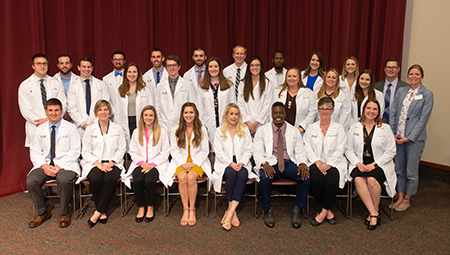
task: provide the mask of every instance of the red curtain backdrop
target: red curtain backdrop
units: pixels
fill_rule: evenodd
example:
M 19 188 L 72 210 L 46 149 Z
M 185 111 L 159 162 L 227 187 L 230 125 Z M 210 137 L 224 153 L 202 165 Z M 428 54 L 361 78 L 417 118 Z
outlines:
M 355 55 L 360 61 L 360 69 L 371 68 L 379 81 L 383 78 L 384 59 L 395 57 L 401 61 L 406 0 L 391 1 L 385 0 L 224 0 L 213 1 L 205 0 L 135 0 L 131 1 L 123 0 L 1 0 L 0 5 L 0 46 L 2 50 L 0 98 L 1 149 L 0 197 L 25 190 L 26 175 L 31 168 L 28 149 L 24 147 L 25 135 L 24 120 L 19 111 L 17 95 L 19 84 L 33 73 L 30 64 L 30 57 L 38 52 L 45 53 L 49 58 L 49 76 L 57 72 L 56 59 L 59 54 L 68 53 L 74 60 L 74 72 L 78 74 L 76 64 L 81 57 L 88 56 L 94 61 L 94 76 L 101 78 L 112 70 L 111 55 L 115 50 L 124 50 L 128 62 L 136 62 L 143 73 L 151 67 L 149 57 L 152 48 L 161 48 L 165 55 L 178 55 L 181 60 L 181 75 L 192 66 L 191 54 L 195 47 L 205 47 L 208 57 L 218 56 L 225 66 L 232 63 L 232 48 L 239 43 L 248 49 L 247 56 L 260 55 L 267 69 L 272 68 L 271 57 L 274 50 L 283 50 L 286 55 L 286 66 L 296 65 L 303 69 L 311 52 L 317 50 L 324 54 L 326 68 L 335 67 L 341 70 L 345 57 Z

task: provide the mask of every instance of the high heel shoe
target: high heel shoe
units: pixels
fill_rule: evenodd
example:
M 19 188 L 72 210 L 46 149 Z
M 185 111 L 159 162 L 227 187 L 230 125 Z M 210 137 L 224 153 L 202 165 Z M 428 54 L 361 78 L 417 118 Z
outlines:
M 103 218 L 105 219 L 98 219 L 98 223 L 99 222 L 102 224 L 106 224 L 108 220 L 108 218 Z
M 377 218 L 377 223 L 375 225 L 371 225 L 369 221 L 368 227 L 367 225 L 368 230 L 375 230 L 378 224 L 379 226 L 380 224 L 380 219 L 379 215 L 370 215 L 370 218 Z
M 184 227 L 188 225 L 189 221 L 190 220 L 183 220 L 183 217 L 180 221 L 180 225 Z M 185 211 L 189 211 L 189 208 L 184 208 L 183 211 L 184 211 L 183 214 Z
M 188 222 L 189 226 L 193 226 L 196 225 L 197 221 L 195 220 L 189 220 Z M 194 208 L 195 209 L 190 209 L 188 210 L 192 213 L 193 212 L 195 216 L 195 213 L 196 209 Z
M 155 216 L 155 212 L 154 212 L 152 217 L 149 217 L 145 216 L 145 222 L 149 223 L 149 222 L 153 221 L 153 220 Z
M 92 228 L 96 225 L 98 221 L 94 223 L 95 222 L 92 222 L 89 218 L 88 220 L 88 224 L 90 228 Z

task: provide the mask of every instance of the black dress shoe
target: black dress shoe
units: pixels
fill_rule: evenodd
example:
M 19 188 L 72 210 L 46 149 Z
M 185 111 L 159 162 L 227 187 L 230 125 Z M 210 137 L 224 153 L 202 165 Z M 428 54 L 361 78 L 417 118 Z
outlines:
M 155 217 L 155 213 L 154 212 L 152 217 L 146 217 L 145 215 L 145 222 L 149 223 L 149 222 L 153 221 L 154 217 Z
M 370 215 L 370 218 L 377 218 L 377 223 L 375 225 L 371 225 L 369 221 L 369 225 L 367 226 L 368 230 L 375 230 L 378 224 L 379 226 L 380 224 L 380 219 L 378 214 L 378 216 Z
M 318 212 L 314 218 L 313 216 L 313 220 L 312 218 L 311 223 L 313 226 L 318 226 L 322 224 L 324 222 L 322 221 L 323 222 L 318 222 L 315 217 L 316 217 L 316 216 L 320 214 Z
M 301 217 L 302 217 L 301 213 L 301 209 L 299 209 L 296 205 L 293 211 L 292 219 L 291 223 L 292 227 L 296 228 L 300 228 L 302 224 L 301 221 Z
M 136 215 L 135 220 L 138 224 L 139 223 L 143 222 L 144 218 L 144 216 L 142 217 L 137 217 Z
M 90 228 L 92 228 L 96 225 L 98 221 L 94 223 L 95 222 L 92 222 L 89 218 L 88 220 L 88 224 Z
M 102 224 L 106 224 L 108 220 L 108 218 L 103 218 L 105 219 L 98 219 L 98 223 L 99 222 Z
M 329 219 L 326 218 L 326 221 L 331 225 L 335 225 L 337 222 L 336 217 L 335 219 L 335 215 L 333 218 Z
M 264 222 L 267 227 L 272 228 L 273 228 L 275 224 L 274 217 L 272 209 L 268 209 L 270 210 L 266 212 L 265 210 L 264 215 Z

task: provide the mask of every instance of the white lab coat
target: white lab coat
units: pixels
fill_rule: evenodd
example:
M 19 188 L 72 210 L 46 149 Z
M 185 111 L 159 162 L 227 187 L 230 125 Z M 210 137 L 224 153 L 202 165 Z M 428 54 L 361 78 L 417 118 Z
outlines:
M 30 148 L 36 128 L 36 124 L 35 120 L 39 119 L 46 118 L 45 109 L 42 101 L 39 78 L 33 74 L 20 84 L 18 94 L 18 102 L 20 111 L 26 122 L 25 128 L 26 132 L 26 137 L 25 146 Z M 66 108 L 66 98 L 62 84 L 56 83 L 52 77 L 47 75 L 44 79 L 44 85 L 46 89 L 47 100 L 51 98 L 56 98 L 61 101 L 63 108 L 63 115 Z
M 355 89 L 352 89 L 351 98 L 351 117 L 350 124 L 354 123 L 359 122 L 360 117 L 358 117 L 358 111 L 360 111 L 362 117 L 362 109 L 368 98 L 368 96 L 365 97 L 361 105 L 361 109 L 358 109 L 358 105 L 354 97 L 355 93 Z M 384 97 L 383 93 L 375 89 L 376 100 L 379 102 L 380 106 L 380 110 L 381 116 L 380 114 L 381 117 L 384 112 Z
M 396 143 L 390 127 L 388 124 L 383 123 L 380 128 L 376 127 L 372 139 L 372 148 L 374 160 L 384 172 L 387 181 L 385 182 L 387 194 L 392 197 L 396 194 L 395 187 L 396 189 L 397 177 L 395 171 L 395 165 L 393 160 L 396 154 Z M 348 167 L 349 178 L 351 178 L 350 174 L 359 162 L 363 163 L 364 136 L 362 123 L 358 122 L 351 126 L 347 134 L 347 140 L 345 152 L 345 155 L 349 162 Z
M 273 102 L 273 93 L 274 87 L 271 80 L 266 79 L 266 87 L 264 93 L 260 96 L 260 83 L 259 81 L 253 89 L 253 93 L 254 99 L 249 95 L 249 101 L 245 102 L 243 93 L 244 87 L 244 82 L 242 81 L 240 82 L 239 89 L 238 104 L 241 110 L 242 118 L 244 123 L 248 121 L 253 122 L 257 121 L 261 124 L 258 127 L 269 122 L 270 120 L 270 113 Z
M 338 97 L 334 99 L 333 99 L 335 103 L 334 111 L 331 117 L 331 120 L 340 124 L 343 125 L 345 130 L 346 130 L 350 127 L 351 121 L 351 101 L 349 92 L 346 90 L 341 89 Z M 318 121 L 319 119 L 318 111 L 317 106 L 320 99 L 317 97 L 317 93 L 314 94 L 314 95 L 316 99 L 315 105 L 316 105 L 315 109 L 316 115 L 315 120 Z
M 322 77 L 319 75 L 316 80 L 313 87 L 313 91 L 317 91 L 322 87 L 323 81 Z M 308 76 L 307 75 L 304 79 L 303 76 L 305 72 L 305 70 L 304 70 L 302 71 L 301 72 L 301 76 L 303 84 L 306 86 L 308 80 Z
M 345 184 L 345 181 L 348 180 L 347 165 L 347 161 L 344 156 L 346 139 L 346 133 L 342 125 L 333 121 L 332 120 L 324 138 L 320 125 L 320 120 L 310 125 L 308 130 L 306 130 L 304 137 L 306 152 L 308 160 L 308 166 L 310 166 L 320 159 L 320 157 L 322 150 L 322 143 L 324 143 L 324 153 L 326 161 L 325 163 L 338 169 L 340 178 L 339 179 L 339 186 L 342 190 Z
M 350 91 L 350 86 L 347 78 L 343 79 L 342 80 L 342 76 L 340 76 L 340 83 L 339 83 L 341 88 L 347 90 L 349 93 Z M 353 84 L 352 87 L 353 88 L 356 84 L 356 79 L 355 79 Z
M 155 106 L 158 113 L 160 123 L 169 133 L 173 127 L 177 126 L 180 115 L 182 105 L 187 102 L 191 102 L 196 103 L 196 92 L 194 86 L 188 81 L 179 76 L 177 84 L 175 90 L 173 99 L 172 96 L 168 80 L 168 76 L 160 82 L 157 87 L 155 99 L 156 99 L 156 104 Z
M 80 77 L 72 72 L 71 73 L 71 77 L 69 85 L 69 88 L 74 84 L 76 83 L 79 78 Z M 53 76 L 53 80 L 56 82 L 58 82 L 64 89 L 64 86 L 62 82 L 60 72 L 58 72 Z M 66 106 L 68 105 L 63 105 L 64 109 L 66 109 Z
M 199 87 L 198 88 L 198 105 L 200 117 L 202 124 L 208 127 L 209 139 L 212 145 L 214 145 L 214 134 L 216 127 L 215 113 L 214 100 L 214 93 L 212 89 L 205 90 Z M 226 107 L 229 103 L 235 103 L 235 95 L 234 84 L 228 89 L 223 91 L 218 88 L 218 99 L 219 125 L 222 125 L 222 118 L 224 111 Z
M 296 101 L 296 116 L 294 126 L 297 127 L 301 126 L 305 131 L 309 125 L 313 123 L 317 113 L 317 102 L 313 92 L 308 88 L 300 88 L 297 93 L 295 101 Z M 281 89 L 280 85 L 275 88 L 274 95 L 275 101 L 279 101 L 286 105 L 287 94 L 287 90 L 283 91 L 279 97 Z
M 198 88 L 199 85 L 198 80 L 198 73 L 195 72 L 195 66 L 191 67 L 185 74 L 184 72 L 183 78 L 186 80 L 190 81 L 194 86 L 194 87 Z M 206 67 L 203 73 L 202 72 L 202 77 L 204 77 L 206 71 Z
M 143 79 L 145 82 L 147 86 L 152 86 L 155 91 L 156 89 L 159 84 L 157 86 L 156 81 L 154 78 L 153 71 L 154 68 L 150 68 L 143 76 Z M 168 76 L 167 70 L 164 67 L 162 74 L 160 78 L 160 83 L 164 80 L 166 80 Z
M 238 68 L 235 63 L 232 64 L 224 68 L 223 71 L 224 76 L 228 79 L 235 85 L 236 80 L 236 76 L 237 68 Z M 247 64 L 248 63 L 244 62 L 243 63 L 239 68 L 241 69 L 240 74 L 240 79 L 242 80 L 246 74 Z
M 126 75 L 124 70 L 122 71 L 124 75 L 120 76 L 120 75 L 116 76 L 114 75 L 115 71 L 114 70 L 102 78 L 103 81 L 106 85 L 108 89 L 108 92 L 110 96 L 110 101 L 113 111 L 112 115 L 115 116 L 117 111 L 118 111 L 118 104 L 117 100 L 120 96 L 118 90 L 119 86 L 123 83 L 123 76 Z
M 84 82 L 82 77 L 79 78 L 77 83 L 72 86 L 70 86 L 67 94 L 68 108 L 68 112 L 74 123 L 78 128 L 81 137 L 85 133 L 82 127 L 86 124 L 89 125 L 95 122 L 96 118 L 94 112 L 94 108 L 97 101 L 103 99 L 109 101 L 110 97 L 105 83 L 102 81 L 92 76 L 91 77 L 90 85 L 91 87 L 91 103 L 89 116 L 86 112 L 86 96 L 84 88 L 82 82 Z
M 272 166 L 278 163 L 277 158 L 273 154 L 273 139 L 272 122 L 269 122 L 258 129 L 254 138 L 253 143 L 253 155 L 255 162 L 256 166 L 258 169 L 257 173 L 259 176 L 259 168 L 261 168 L 263 162 L 266 162 Z M 302 136 L 298 130 L 298 129 L 286 122 L 284 123 L 287 125 L 285 134 L 286 146 L 286 150 L 290 160 L 298 166 L 302 163 L 307 164 L 307 160 L 305 148 Z
M 201 167 L 203 171 L 208 177 L 211 176 L 211 165 L 208 157 L 209 151 L 208 133 L 206 127 L 202 125 L 202 136 L 201 145 L 197 147 L 193 146 L 192 142 L 195 137 L 194 131 L 192 134 L 191 141 L 190 153 L 194 164 Z M 175 134 L 176 130 L 178 126 L 172 128 L 170 138 L 171 147 L 170 151 L 172 158 L 169 164 L 168 171 L 169 180 L 167 181 L 167 185 L 170 186 L 173 184 L 173 179 L 175 175 L 176 168 L 187 162 L 188 154 L 188 147 L 187 149 L 188 141 L 186 136 L 186 148 L 179 148 L 177 145 L 177 140 Z M 211 184 L 208 185 L 208 191 L 210 188 Z
M 284 83 L 285 81 L 287 70 L 284 66 L 281 74 L 278 74 L 275 69 L 275 67 L 271 68 L 273 69 L 268 70 L 265 74 L 265 76 L 272 80 L 273 80 L 273 84 L 275 87 L 275 88 Z
M 117 93 L 118 98 L 114 100 L 117 102 L 117 106 L 114 119 L 114 122 L 120 124 L 124 130 L 127 143 L 127 149 L 130 142 L 130 132 L 128 122 L 128 94 L 123 98 Z M 155 93 L 152 86 L 146 86 L 141 91 L 137 92 L 136 97 L 135 106 L 136 116 L 136 124 L 138 125 L 142 109 L 147 105 L 151 105 L 155 106 Z
M 78 175 L 80 175 L 80 168 L 78 163 L 78 159 L 80 155 L 81 147 L 81 139 L 76 127 L 71 123 L 70 123 L 62 119 L 55 140 L 55 153 L 54 164 L 60 167 L 62 169 L 74 171 Z M 48 121 L 36 128 L 33 140 L 30 147 L 30 157 L 33 167 L 29 173 L 45 164 L 50 164 L 50 158 L 46 158 L 50 154 L 51 144 L 51 136 L 49 128 L 50 124 Z
M 126 151 L 126 143 L 124 133 L 121 126 L 109 120 L 109 127 L 107 133 L 102 135 L 98 120 L 93 125 L 89 125 L 86 129 L 83 137 L 82 158 L 80 164 L 82 168 L 82 173 L 81 178 L 76 181 L 78 183 L 86 179 L 91 170 L 96 166 L 92 165 L 97 161 L 101 163 L 104 160 L 110 160 L 116 162 L 116 165 L 121 171 L 123 175 L 125 173 L 124 162 L 123 158 Z M 108 155 L 113 155 L 112 158 L 103 158 L 104 153 Z M 103 135 L 105 137 L 105 143 Z
M 215 131 L 214 140 L 215 138 L 214 146 L 215 156 L 214 171 L 211 176 L 211 182 L 216 192 L 220 192 L 221 190 L 223 177 L 226 168 L 229 164 L 233 162 L 233 138 L 232 140 L 228 131 L 225 140 L 220 126 Z M 248 178 L 250 179 L 254 178 L 258 179 L 258 177 L 252 170 L 252 166 L 250 160 L 252 153 L 252 138 L 249 131 L 247 127 L 245 127 L 245 135 L 241 139 L 236 133 L 234 140 L 234 146 L 237 163 L 243 163 L 248 172 Z
M 147 156 L 148 154 L 148 158 L 147 162 L 157 164 L 155 166 L 159 173 L 159 178 L 163 184 L 167 187 L 169 182 L 173 175 L 174 174 L 170 175 L 168 171 L 170 148 L 168 133 L 164 128 L 161 128 L 161 135 L 158 144 L 155 146 L 153 146 L 153 132 L 148 141 L 148 145 L 144 135 L 143 140 L 144 145 L 142 147 L 139 143 L 138 136 L 139 132 L 138 129 L 134 129 L 131 139 L 129 153 L 132 159 L 132 162 L 126 174 L 123 176 L 122 181 L 130 188 L 130 182 L 133 172 L 138 165 L 136 164 L 141 161 L 146 162 Z

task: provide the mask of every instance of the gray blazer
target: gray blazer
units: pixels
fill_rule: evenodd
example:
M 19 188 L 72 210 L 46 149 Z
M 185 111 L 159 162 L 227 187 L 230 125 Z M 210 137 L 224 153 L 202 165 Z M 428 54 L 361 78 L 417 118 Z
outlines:
M 381 80 L 383 81 L 376 82 L 374 86 L 375 88 L 383 93 L 384 93 L 384 89 L 385 83 L 386 80 Z M 407 86 L 409 86 L 409 84 L 399 79 L 398 78 L 398 82 L 396 88 L 394 96 L 396 94 L 399 89 L 399 88 Z
M 420 85 L 418 92 L 411 103 L 408 111 L 407 118 L 405 126 L 405 132 L 404 136 L 413 142 L 424 140 L 427 138 L 426 131 L 426 125 L 431 113 L 433 105 L 433 93 L 422 85 Z M 398 124 L 404 100 L 410 88 L 410 86 L 400 88 L 396 94 L 392 105 L 390 111 L 390 115 L 389 122 L 394 135 L 398 135 Z

